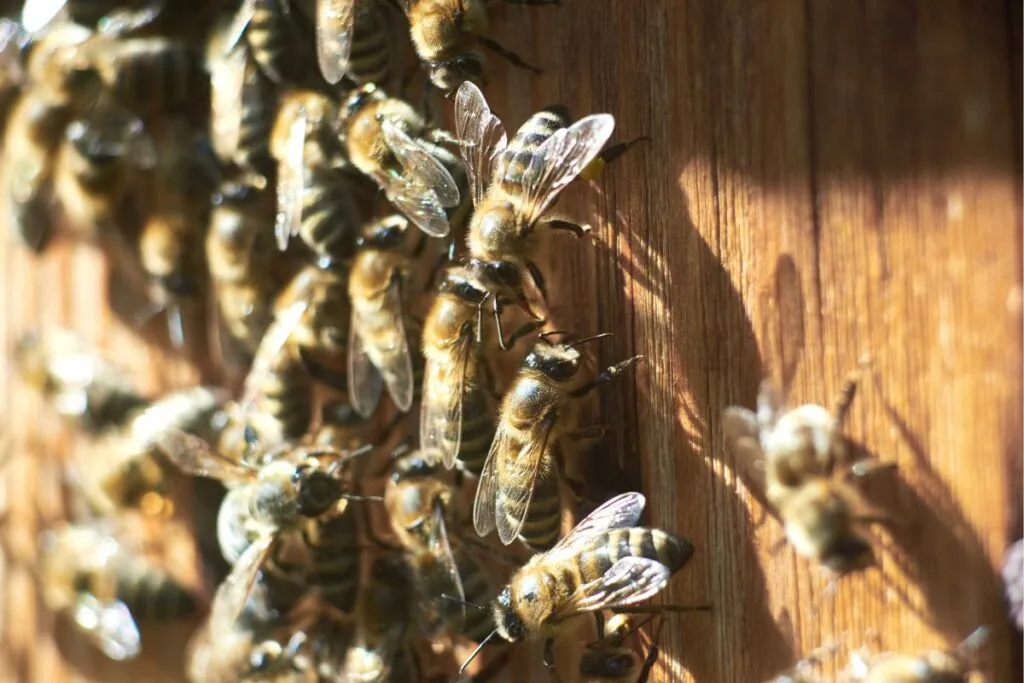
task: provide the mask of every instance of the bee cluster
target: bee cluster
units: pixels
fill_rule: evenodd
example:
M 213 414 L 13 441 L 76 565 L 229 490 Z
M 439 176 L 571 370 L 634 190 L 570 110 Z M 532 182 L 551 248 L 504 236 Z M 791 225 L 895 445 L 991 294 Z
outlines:
M 213 516 L 196 513 L 195 526 L 209 528 L 229 569 L 217 582 L 205 619 L 185 654 L 191 681 L 281 680 L 392 681 L 487 679 L 499 670 L 509 643 L 541 641 L 553 680 L 646 681 L 659 655 L 656 635 L 642 657 L 632 645 L 646 621 L 702 606 L 645 605 L 693 555 L 693 545 L 673 532 L 638 526 L 646 499 L 636 492 L 614 494 L 570 527 L 587 496 L 566 464 L 602 437 L 606 426 L 589 418 L 588 397 L 630 369 L 637 356 L 593 372 L 580 348 L 603 337 L 557 330 L 549 320 L 542 255 L 549 227 L 582 238 L 589 228 L 551 209 L 564 189 L 579 178 L 592 179 L 630 143 L 609 144 L 616 123 L 609 113 L 574 118 L 561 106 L 531 115 L 510 137 L 484 98 L 486 50 L 522 68 L 534 68 L 487 36 L 486 3 L 473 0 L 222 0 L 218 2 L 27 0 L 19 19 L 5 19 L 0 66 L 8 110 L 0 169 L 1 219 L 34 251 L 43 252 L 57 234 L 96 243 L 145 282 L 146 318 L 165 313 L 170 341 L 180 347 L 190 331 L 181 312 L 210 304 L 224 367 L 242 369 L 234 391 L 207 385 L 149 398 L 69 331 L 32 332 L 20 339 L 16 359 L 23 378 L 80 428 L 94 434 L 107 457 L 77 484 L 103 523 L 127 514 L 161 515 L 172 496 L 167 469 L 222 482 L 227 491 Z M 860 502 L 846 479 L 882 465 L 849 459 L 840 430 L 853 388 L 835 413 L 810 405 L 787 411 L 767 386 L 755 413 L 734 407 L 724 417 L 731 448 L 765 467 L 765 497 L 796 550 L 840 574 L 865 567 L 872 559 Z M 122 543 L 107 524 L 74 520 L 47 532 L 40 563 L 47 604 L 70 613 L 81 631 L 112 659 L 135 658 L 143 647 L 138 621 L 202 610 L 202 598 Z M 864 661 L 856 681 L 965 680 L 967 646 L 957 652 Z M 554 666 L 554 643 L 583 618 L 592 616 L 597 634 L 569 673 Z M 428 78 L 417 104 L 408 97 L 401 45 L 404 32 Z M 454 102 L 454 133 L 432 122 L 424 109 L 434 88 Z

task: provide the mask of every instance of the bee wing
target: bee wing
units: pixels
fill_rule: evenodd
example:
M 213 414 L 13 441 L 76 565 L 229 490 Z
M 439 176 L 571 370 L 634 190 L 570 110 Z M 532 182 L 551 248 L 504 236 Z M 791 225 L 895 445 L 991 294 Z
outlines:
M 451 231 L 444 208 L 458 206 L 460 199 L 458 185 L 447 169 L 425 146 L 414 140 L 399 127 L 389 120 L 385 120 L 380 124 L 384 140 L 400 162 L 403 172 L 400 176 L 391 175 L 384 177 L 384 184 L 388 199 L 427 234 L 436 237 L 444 237 Z
M 257 0 L 244 0 L 234 17 L 225 35 L 224 44 L 224 53 L 226 54 L 232 51 L 240 44 L 247 29 L 255 13 Z
M 393 277 L 383 294 L 382 307 L 391 320 L 395 321 L 394 333 L 398 346 L 392 357 L 393 361 L 385 367 L 376 368 L 382 376 L 394 403 L 401 412 L 408 412 L 413 401 L 414 393 L 412 358 L 404 322 L 404 308 L 401 287 L 401 278 Z M 364 340 L 360 334 L 360 345 Z M 357 322 L 355 314 L 352 322 Z M 377 390 L 379 396 L 379 386 Z
M 362 418 L 370 418 L 379 403 L 383 387 L 381 375 L 368 354 L 364 345 L 360 316 L 357 309 L 353 306 L 349 331 L 348 358 L 348 375 L 349 399 L 352 407 Z
M 119 600 L 102 603 L 93 595 L 86 593 L 79 593 L 73 608 L 73 617 L 76 623 L 107 656 L 117 661 L 121 661 L 135 658 L 141 652 L 141 638 L 136 621 L 125 603 Z
M 465 81 L 457 91 L 455 108 L 456 130 L 461 154 L 466 166 L 474 205 L 479 204 L 485 194 L 495 160 L 507 147 L 507 133 L 501 121 L 491 111 L 480 89 L 470 81 Z
M 580 612 L 589 612 L 629 605 L 648 599 L 662 590 L 666 584 L 671 573 L 668 568 L 655 560 L 639 557 L 628 557 L 619 560 L 599 578 L 582 585 L 572 594 L 560 612 L 562 616 Z
M 241 131 L 241 123 L 243 107 L 243 93 L 249 62 L 247 52 L 242 46 L 232 51 L 216 64 L 211 75 L 212 142 L 215 153 L 222 159 L 230 159 L 238 149 Z
M 160 450 L 180 469 L 187 474 L 197 476 L 210 477 L 230 483 L 252 480 L 253 470 L 218 453 L 204 440 L 179 429 L 166 429 L 157 434 L 150 443 Z
M 307 126 L 306 112 L 302 110 L 291 124 L 278 167 L 277 208 L 275 231 L 278 246 L 281 251 L 286 251 L 290 237 L 298 234 L 301 225 L 304 183 L 304 155 Z
M 452 374 L 450 383 L 437 375 L 442 371 L 435 363 L 428 361 L 424 377 L 424 388 L 422 400 L 420 431 L 422 449 L 433 457 L 439 454 L 446 467 L 450 469 L 454 466 L 461 445 L 463 397 L 474 339 L 471 332 L 462 336 L 452 351 L 455 360 L 445 371 Z M 450 444 L 445 441 L 446 433 L 454 433 L 454 439 Z M 435 397 L 435 392 L 443 394 Z
M 444 518 L 444 506 L 439 502 L 435 505 L 434 514 L 434 534 L 430 537 L 429 549 L 441 564 L 445 584 L 440 592 L 435 591 L 440 613 L 445 615 L 450 629 L 454 632 L 460 632 L 465 616 L 465 593 L 454 555 L 450 543 Z
M 210 610 L 209 622 L 211 634 L 225 634 L 231 631 L 233 625 L 244 609 L 260 571 L 276 545 L 277 535 L 268 534 L 254 541 L 237 560 L 231 572 L 224 580 L 215 593 Z
M 640 519 L 645 505 L 645 496 L 638 492 L 629 492 L 621 494 L 610 499 L 591 512 L 588 516 L 578 523 L 564 538 L 560 540 L 552 550 L 563 548 L 568 548 L 594 534 L 617 528 L 627 528 L 636 526 Z
M 495 469 L 496 474 L 500 473 L 500 478 L 494 477 L 499 488 L 494 494 L 494 515 L 499 538 L 503 544 L 509 545 L 517 538 L 526 519 L 543 458 L 550 457 L 548 444 L 557 416 L 553 410 L 541 419 L 525 445 L 514 437 L 504 428 L 504 423 L 499 428 L 499 433 L 494 439 L 489 457 L 493 452 L 495 463 L 500 458 L 506 458 L 505 453 L 510 453 L 514 459 Z
M 348 67 L 354 27 L 354 13 L 356 0 L 318 0 L 316 30 L 317 52 L 319 67 L 326 81 L 333 85 L 341 81 L 347 71 Z
M 735 457 L 737 474 L 749 486 L 763 487 L 763 471 L 764 455 L 760 442 L 760 427 L 756 413 L 742 407 L 732 406 L 723 410 L 723 429 L 726 448 Z
M 550 136 L 531 156 L 524 170 L 522 184 L 526 205 L 530 207 L 530 223 L 535 222 L 551 204 L 559 192 L 575 179 L 585 167 L 589 165 L 600 152 L 614 130 L 614 118 L 607 114 L 595 114 L 583 118 L 567 128 L 560 129 Z
M 265 385 L 267 377 L 272 373 L 275 362 L 284 349 L 289 339 L 302 320 L 309 307 L 308 299 L 295 302 L 277 315 L 260 342 L 247 378 L 245 391 L 241 404 L 243 414 L 251 410 L 257 399 L 260 388 Z

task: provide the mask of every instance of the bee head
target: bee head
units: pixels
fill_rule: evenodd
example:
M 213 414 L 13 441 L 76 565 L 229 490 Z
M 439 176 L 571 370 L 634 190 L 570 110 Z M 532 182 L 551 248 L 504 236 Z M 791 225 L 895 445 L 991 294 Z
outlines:
M 565 381 L 576 375 L 580 369 L 582 356 L 576 348 L 564 343 L 552 344 L 542 337 L 524 361 L 524 366 L 542 373 L 557 381 Z
M 293 478 L 293 482 L 297 490 L 297 502 L 300 514 L 307 517 L 313 517 L 323 514 L 336 504 L 342 496 L 342 483 L 327 471 L 321 468 L 314 461 L 305 463 L 296 468 Z
M 526 638 L 526 629 L 515 608 L 512 604 L 511 587 L 507 585 L 498 595 L 494 604 L 494 620 L 498 634 L 505 640 L 511 642 L 520 642 Z
M 448 97 L 452 97 L 463 82 L 470 81 L 481 86 L 487 85 L 482 56 L 471 53 L 467 53 L 450 60 L 429 62 L 426 66 L 431 83 Z

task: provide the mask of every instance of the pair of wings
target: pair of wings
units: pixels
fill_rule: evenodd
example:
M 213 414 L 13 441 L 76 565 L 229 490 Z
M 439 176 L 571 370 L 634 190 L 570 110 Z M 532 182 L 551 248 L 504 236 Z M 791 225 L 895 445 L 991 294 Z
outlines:
M 384 291 L 380 293 L 380 311 L 376 315 L 385 316 L 393 322 L 394 328 L 391 333 L 398 342 L 399 348 L 378 354 L 392 360 L 386 367 L 379 367 L 374 363 L 368 350 L 373 338 L 358 306 L 353 306 L 349 332 L 348 355 L 348 371 L 349 395 L 352 407 L 362 418 L 369 418 L 376 408 L 385 384 L 396 407 L 403 413 L 410 409 L 414 396 L 414 380 L 411 354 L 404 322 L 405 315 L 400 278 L 393 276 Z
M 671 574 L 669 568 L 654 559 L 641 557 L 625 557 L 616 562 L 601 577 L 581 585 L 559 605 L 553 620 L 563 619 L 581 612 L 589 612 L 626 606 L 648 599 L 662 590 Z M 614 529 L 635 527 L 638 523 L 645 504 L 645 497 L 636 491 L 619 495 L 605 502 L 575 526 L 573 530 L 543 556 L 548 557 L 577 554 L 591 537 Z
M 528 207 L 528 225 L 535 223 L 565 187 L 570 183 L 598 156 L 614 130 L 614 118 L 607 114 L 597 114 L 584 117 L 567 128 L 561 128 L 531 152 L 524 166 L 520 191 L 524 206 Z M 473 82 L 466 81 L 459 87 L 455 102 L 456 131 L 461 153 L 467 169 L 474 205 L 478 205 L 485 195 L 492 178 L 502 175 L 507 156 L 508 136 L 502 123 L 491 111 L 480 89 Z M 526 150 L 515 150 L 518 157 Z
M 505 419 L 501 421 L 492 443 L 480 476 L 473 511 L 474 526 L 479 536 L 485 536 L 497 528 L 500 541 L 506 545 L 511 544 L 518 536 L 526 519 L 542 463 L 550 454 L 552 432 L 557 420 L 557 414 L 552 410 L 537 421 L 526 442 L 522 441 L 509 427 Z
M 449 361 L 443 368 L 435 361 L 428 359 L 425 368 L 421 401 L 420 430 L 421 448 L 432 459 L 440 459 L 449 470 L 454 466 L 461 447 L 464 397 L 473 354 L 474 335 L 472 330 L 464 330 L 450 351 Z M 445 437 L 454 433 L 454 438 L 450 440 Z

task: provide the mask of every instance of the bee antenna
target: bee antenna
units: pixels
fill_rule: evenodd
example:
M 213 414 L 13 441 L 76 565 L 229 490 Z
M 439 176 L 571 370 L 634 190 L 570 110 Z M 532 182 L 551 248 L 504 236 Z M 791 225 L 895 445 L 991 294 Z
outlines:
M 473 661 L 483 648 L 490 641 L 497 635 L 497 629 L 491 631 L 486 638 L 482 640 L 460 667 L 459 672 L 460 677 L 464 673 L 469 664 Z
M 589 342 L 613 336 L 613 332 L 604 332 L 587 337 L 572 342 L 566 345 L 572 349 L 573 348 Z
M 474 608 L 486 612 L 487 608 L 477 603 L 470 602 L 470 601 L 446 594 L 442 594 L 441 597 L 452 602 L 453 602 Z

